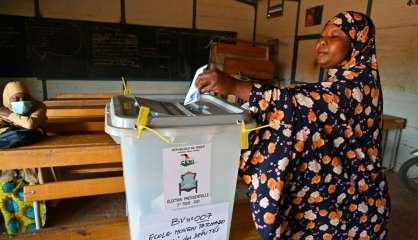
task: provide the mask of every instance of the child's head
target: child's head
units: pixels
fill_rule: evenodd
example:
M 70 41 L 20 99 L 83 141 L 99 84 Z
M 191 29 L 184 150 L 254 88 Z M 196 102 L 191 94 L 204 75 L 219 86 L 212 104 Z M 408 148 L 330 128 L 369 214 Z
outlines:
M 24 85 L 21 82 L 17 81 L 12 81 L 14 82 L 9 82 L 5 87 L 3 93 L 3 103 L 5 107 L 18 114 L 23 115 L 30 111 L 32 107 L 32 99 Z

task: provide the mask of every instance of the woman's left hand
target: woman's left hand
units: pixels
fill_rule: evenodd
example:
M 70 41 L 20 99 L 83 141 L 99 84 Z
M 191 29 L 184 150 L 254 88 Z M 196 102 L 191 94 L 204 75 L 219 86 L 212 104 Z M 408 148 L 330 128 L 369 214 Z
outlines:
M 8 118 L 11 113 L 12 113 L 8 108 L 4 107 L 0 107 L 0 117 Z

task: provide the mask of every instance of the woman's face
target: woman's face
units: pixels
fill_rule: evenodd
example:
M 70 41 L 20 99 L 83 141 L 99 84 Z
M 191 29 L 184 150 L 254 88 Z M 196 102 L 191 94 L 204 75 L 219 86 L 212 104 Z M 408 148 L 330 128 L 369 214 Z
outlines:
M 334 67 L 340 63 L 344 60 L 347 54 L 350 49 L 350 42 L 347 36 L 340 28 L 333 24 L 327 24 L 321 33 L 320 38 L 317 42 L 315 47 L 316 53 L 316 58 L 317 62 L 321 67 L 326 68 L 330 68 Z

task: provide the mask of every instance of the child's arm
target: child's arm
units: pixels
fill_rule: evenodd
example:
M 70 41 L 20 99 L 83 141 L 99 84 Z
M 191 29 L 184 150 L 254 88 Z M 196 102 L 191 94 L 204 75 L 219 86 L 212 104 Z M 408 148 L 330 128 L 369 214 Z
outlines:
M 7 122 L 2 119 L 0 115 L 0 129 L 4 127 L 7 127 L 8 123 L 7 125 Z
M 7 119 L 11 112 L 10 110 L 5 107 L 0 107 L 0 119 Z
M 41 103 L 39 103 L 36 110 L 29 115 L 31 116 L 22 116 L 18 114 L 14 113 L 10 114 L 7 119 L 15 125 L 28 129 L 34 129 L 46 121 L 46 106 Z
M 8 116 L 10 115 L 11 111 L 8 109 L 4 107 L 0 107 L 0 129 L 2 129 L 3 128 L 8 126 L 9 124 Z M 2 132 L 1 130 L 0 131 Z

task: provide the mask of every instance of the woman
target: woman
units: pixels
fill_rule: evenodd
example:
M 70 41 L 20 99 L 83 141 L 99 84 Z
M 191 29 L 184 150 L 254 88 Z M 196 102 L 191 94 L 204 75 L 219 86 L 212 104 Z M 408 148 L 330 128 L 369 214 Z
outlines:
M 42 138 L 45 125 L 46 125 L 46 108 L 44 104 L 33 100 L 26 89 L 21 82 L 9 82 L 5 87 L 3 94 L 3 101 L 4 107 L 0 107 L 0 148 L 12 148 L 31 144 L 37 142 Z M 27 232 L 31 232 L 35 230 L 34 208 L 31 203 L 24 202 L 23 187 L 29 184 L 34 184 L 38 181 L 35 169 L 25 169 L 21 170 L 0 170 L 0 210 L 4 220 L 6 229 L 8 234 L 13 234 Z M 44 202 L 40 206 L 41 220 L 44 226 L 46 209 Z
M 381 132 L 382 96 L 375 51 L 375 29 L 371 20 L 365 15 L 355 12 L 342 12 L 333 18 L 326 24 L 316 45 L 316 59 L 321 66 L 328 69 L 328 79 L 322 83 L 304 85 L 281 89 L 270 86 L 238 81 L 218 71 L 207 72 L 201 75 L 196 83 L 201 92 L 215 91 L 224 94 L 234 94 L 245 100 L 249 100 L 251 112 L 259 125 L 274 124 L 272 128 L 262 129 L 250 135 L 251 147 L 242 153 L 240 171 L 243 179 L 249 186 L 249 194 L 254 220 L 257 228 L 264 239 L 384 239 L 387 233 L 386 229 L 389 212 L 389 201 L 387 184 L 382 172 L 381 141 Z

